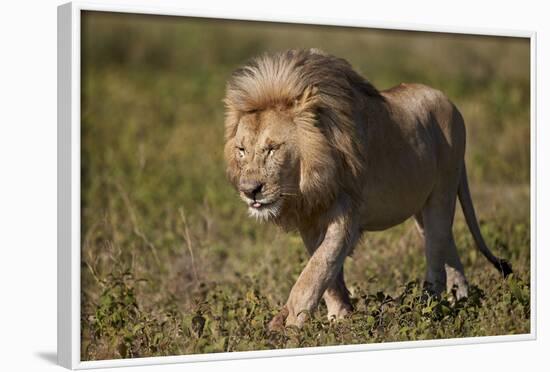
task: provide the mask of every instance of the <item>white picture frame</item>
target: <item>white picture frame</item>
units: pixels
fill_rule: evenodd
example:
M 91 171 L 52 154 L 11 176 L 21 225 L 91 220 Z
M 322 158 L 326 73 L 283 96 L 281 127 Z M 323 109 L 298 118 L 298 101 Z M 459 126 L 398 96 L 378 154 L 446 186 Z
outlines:
M 426 25 L 380 23 L 358 19 L 353 21 L 296 16 L 283 18 L 270 15 L 244 14 L 225 14 L 220 12 L 191 10 L 175 7 L 135 6 L 85 1 L 75 1 L 58 7 L 58 361 L 62 366 L 72 369 L 83 369 L 177 363 L 314 354 L 383 350 L 392 349 L 532 340 L 536 339 L 536 203 L 537 199 L 536 176 L 536 31 L 493 30 L 434 26 Z M 220 19 L 245 20 L 374 28 L 400 30 L 457 33 L 528 38 L 531 46 L 531 87 L 530 115 L 531 135 L 531 200 L 531 330 L 529 334 L 418 341 L 397 342 L 378 344 L 331 346 L 308 348 L 187 355 L 128 359 L 85 361 L 80 360 L 80 168 L 80 20 L 82 11 L 97 11 L 197 17 Z

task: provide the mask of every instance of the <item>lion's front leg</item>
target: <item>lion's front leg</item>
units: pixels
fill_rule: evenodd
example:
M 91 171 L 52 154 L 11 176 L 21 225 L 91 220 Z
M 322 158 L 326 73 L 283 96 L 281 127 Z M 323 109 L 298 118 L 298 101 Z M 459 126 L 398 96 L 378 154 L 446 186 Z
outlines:
M 323 298 L 326 304 L 328 312 L 328 320 L 334 320 L 341 319 L 350 314 L 353 308 L 350 299 L 348 290 L 345 284 L 343 266 L 334 281 L 330 283 L 325 292 Z M 318 249 L 322 242 L 326 233 L 326 227 L 317 227 L 311 228 L 305 228 L 300 230 L 301 235 L 306 248 L 311 257 L 317 249 Z
M 337 280 L 343 266 L 344 261 L 358 237 L 358 231 L 350 217 L 340 209 L 328 226 L 322 242 L 312 255 L 292 289 L 285 307 L 288 312 L 286 320 L 286 325 L 294 325 L 300 327 L 304 322 L 308 316 L 317 306 L 321 298 L 329 286 Z

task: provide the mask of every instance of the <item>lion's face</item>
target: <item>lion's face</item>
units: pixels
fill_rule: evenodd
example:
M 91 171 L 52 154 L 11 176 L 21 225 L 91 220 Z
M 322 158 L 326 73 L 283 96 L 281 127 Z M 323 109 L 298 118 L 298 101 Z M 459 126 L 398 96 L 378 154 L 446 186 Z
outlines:
M 245 114 L 240 120 L 234 139 L 226 145 L 226 155 L 232 158 L 230 162 L 236 166 L 237 173 L 234 182 L 242 200 L 247 204 L 250 215 L 260 220 L 267 220 L 278 217 L 288 200 L 296 196 L 298 189 L 299 176 L 298 155 L 296 150 L 295 137 L 296 129 L 291 117 L 283 111 L 274 110 L 265 111 Z

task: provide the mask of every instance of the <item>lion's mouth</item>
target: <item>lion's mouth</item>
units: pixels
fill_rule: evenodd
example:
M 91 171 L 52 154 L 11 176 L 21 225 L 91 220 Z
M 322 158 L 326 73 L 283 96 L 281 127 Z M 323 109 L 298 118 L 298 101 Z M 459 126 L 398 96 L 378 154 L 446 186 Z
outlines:
M 276 218 L 281 211 L 282 203 L 282 199 L 264 200 L 257 200 L 245 199 L 248 207 L 248 211 L 250 216 L 255 218 L 260 221 L 266 221 L 272 218 Z
M 254 201 L 249 204 L 249 206 L 252 208 L 259 209 L 270 205 L 274 203 L 272 202 L 268 202 Z

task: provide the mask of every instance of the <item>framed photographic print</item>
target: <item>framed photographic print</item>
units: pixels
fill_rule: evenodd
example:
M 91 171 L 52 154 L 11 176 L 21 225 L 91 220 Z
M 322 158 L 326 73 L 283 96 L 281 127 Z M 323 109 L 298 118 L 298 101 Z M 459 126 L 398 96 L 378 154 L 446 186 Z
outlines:
M 535 118 L 534 112 L 535 32 L 431 28 L 307 18 L 277 19 L 73 1 L 58 7 L 58 357 L 61 365 L 74 369 L 463 344 L 535 339 Z

